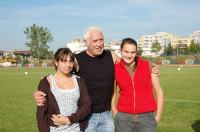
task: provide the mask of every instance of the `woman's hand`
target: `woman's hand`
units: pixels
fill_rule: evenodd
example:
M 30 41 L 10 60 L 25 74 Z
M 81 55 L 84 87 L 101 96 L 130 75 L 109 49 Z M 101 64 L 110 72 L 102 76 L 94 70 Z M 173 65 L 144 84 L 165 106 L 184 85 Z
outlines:
M 51 118 L 55 125 L 70 125 L 71 124 L 68 117 L 64 116 L 58 114 L 58 115 L 53 114 L 52 117 L 53 118 Z
M 156 115 L 155 118 L 155 119 L 157 123 L 157 125 L 160 121 L 160 116 Z
M 116 110 L 112 110 L 112 116 L 115 117 L 118 111 Z

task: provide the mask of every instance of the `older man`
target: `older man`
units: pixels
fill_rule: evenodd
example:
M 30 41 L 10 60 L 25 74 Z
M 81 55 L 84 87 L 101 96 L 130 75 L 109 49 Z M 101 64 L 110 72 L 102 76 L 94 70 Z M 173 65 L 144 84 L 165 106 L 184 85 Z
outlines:
M 88 126 L 85 131 L 88 132 L 113 132 L 114 130 L 114 124 L 112 118 L 112 114 L 110 113 L 111 101 L 113 92 L 114 72 L 114 66 L 115 62 L 118 58 L 114 52 L 104 50 L 104 37 L 102 32 L 100 28 L 96 27 L 91 27 L 87 29 L 87 30 L 84 37 L 86 42 L 87 48 L 87 50 L 80 53 L 76 55 L 76 57 L 79 67 L 79 73 L 86 81 L 88 89 L 89 92 L 92 100 L 92 112 L 90 117 L 89 118 L 89 122 Z

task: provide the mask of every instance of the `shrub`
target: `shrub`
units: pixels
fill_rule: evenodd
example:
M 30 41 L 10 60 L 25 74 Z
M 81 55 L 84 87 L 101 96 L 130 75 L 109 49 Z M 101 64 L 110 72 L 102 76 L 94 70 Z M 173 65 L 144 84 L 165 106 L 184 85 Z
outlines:
M 176 59 L 177 64 L 185 64 L 185 58 L 181 56 L 177 56 Z

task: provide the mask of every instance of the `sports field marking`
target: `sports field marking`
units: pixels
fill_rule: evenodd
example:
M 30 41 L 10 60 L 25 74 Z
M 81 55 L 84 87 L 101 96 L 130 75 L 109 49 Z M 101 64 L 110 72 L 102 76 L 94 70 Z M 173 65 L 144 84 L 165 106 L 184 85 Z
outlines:
M 200 103 L 200 100 L 185 100 L 171 99 L 165 99 L 166 102 L 177 102 L 190 103 Z

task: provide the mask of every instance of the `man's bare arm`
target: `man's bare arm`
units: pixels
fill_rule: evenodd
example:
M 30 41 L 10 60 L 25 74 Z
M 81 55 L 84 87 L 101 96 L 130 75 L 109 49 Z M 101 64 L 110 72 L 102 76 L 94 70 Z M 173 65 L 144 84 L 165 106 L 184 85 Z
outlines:
M 34 91 L 33 96 L 35 101 L 38 107 L 39 106 L 43 106 L 45 101 L 45 98 L 46 94 L 40 91 Z
M 113 51 L 111 51 L 111 54 L 113 59 L 114 65 L 117 61 L 118 63 L 119 58 L 117 54 Z

